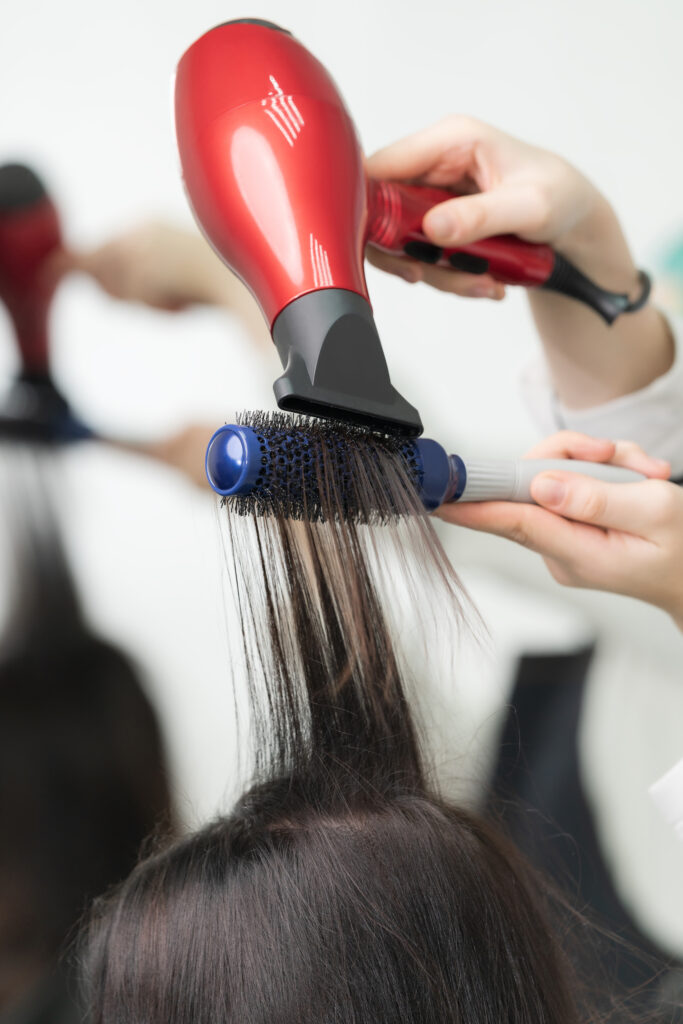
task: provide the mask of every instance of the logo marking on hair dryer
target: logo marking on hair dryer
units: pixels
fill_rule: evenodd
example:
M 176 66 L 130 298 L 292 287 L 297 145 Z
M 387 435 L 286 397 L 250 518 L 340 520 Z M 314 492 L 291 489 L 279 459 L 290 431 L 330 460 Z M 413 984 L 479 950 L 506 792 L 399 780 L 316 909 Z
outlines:
M 288 144 L 292 147 L 304 124 L 304 120 L 291 95 L 286 95 L 275 78 L 271 75 L 269 79 L 276 94 L 271 91 L 268 94 L 269 99 L 262 99 L 261 104 L 265 112 L 287 140 Z
M 327 252 L 311 232 L 309 235 L 309 246 L 315 286 L 320 287 L 324 286 L 333 287 L 333 281 Z

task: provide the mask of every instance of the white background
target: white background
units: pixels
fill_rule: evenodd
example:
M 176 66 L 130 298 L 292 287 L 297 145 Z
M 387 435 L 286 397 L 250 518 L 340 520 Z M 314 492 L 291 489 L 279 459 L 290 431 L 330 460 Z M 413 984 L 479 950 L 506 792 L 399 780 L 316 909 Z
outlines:
M 367 152 L 452 111 L 469 113 L 570 158 L 614 201 L 639 260 L 646 267 L 683 220 L 681 132 L 683 5 L 675 0 L 535 0 L 459 2 L 264 2 L 256 9 L 230 3 L 148 0 L 27 2 L 5 11 L 0 38 L 0 160 L 23 159 L 44 175 L 57 199 L 69 242 L 86 247 L 150 215 L 190 223 L 179 179 L 170 111 L 171 76 L 179 56 L 198 35 L 215 24 L 239 16 L 262 16 L 290 28 L 330 69 L 348 102 Z M 64 457 L 63 510 L 75 563 L 94 621 L 138 656 L 163 714 L 181 806 L 188 820 L 200 820 L 219 806 L 230 786 L 231 705 L 226 664 L 229 654 L 222 602 L 221 560 L 211 499 L 168 470 L 129 456 L 88 447 Z M 501 651 L 594 627 L 603 639 L 609 682 L 596 691 L 607 726 L 586 740 L 596 771 L 595 799 L 603 818 L 623 891 L 651 929 L 682 949 L 683 856 L 649 807 L 644 788 L 683 754 L 683 687 L 678 685 L 681 640 L 662 614 L 622 598 L 559 592 L 535 557 L 502 542 L 449 532 L 446 539 L 457 565 L 487 566 L 508 578 L 505 590 L 473 574 Z M 60 288 L 53 319 L 55 369 L 63 387 L 83 416 L 101 431 L 133 437 L 159 436 L 193 418 L 219 425 L 238 407 L 272 407 L 271 381 L 279 371 L 274 352 L 253 350 L 238 323 L 222 313 L 202 310 L 175 317 L 113 303 L 81 279 Z M 518 456 L 537 436 L 517 394 L 518 372 L 537 350 L 523 294 L 510 294 L 503 304 L 457 300 L 369 270 L 369 286 L 395 385 L 420 409 L 427 431 L 455 451 Z M 14 365 L 9 326 L 0 318 L 0 379 L 8 380 Z M 510 579 L 549 596 L 534 603 L 515 596 Z

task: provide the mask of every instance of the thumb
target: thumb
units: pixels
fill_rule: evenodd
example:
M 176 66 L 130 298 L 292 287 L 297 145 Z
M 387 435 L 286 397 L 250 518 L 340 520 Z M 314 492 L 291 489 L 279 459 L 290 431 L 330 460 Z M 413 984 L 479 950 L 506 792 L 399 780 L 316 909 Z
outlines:
M 453 198 L 435 206 L 424 216 L 423 229 L 430 240 L 441 246 L 453 247 L 466 244 L 495 235 L 528 231 L 529 225 L 539 220 L 539 198 L 531 189 L 517 185 L 501 185 L 488 191 Z

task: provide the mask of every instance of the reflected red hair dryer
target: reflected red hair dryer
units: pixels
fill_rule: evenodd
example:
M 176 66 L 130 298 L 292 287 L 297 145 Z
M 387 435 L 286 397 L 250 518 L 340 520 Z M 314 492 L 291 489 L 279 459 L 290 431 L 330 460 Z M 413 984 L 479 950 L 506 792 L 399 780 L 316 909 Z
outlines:
M 0 298 L 6 306 L 13 323 L 23 370 L 29 373 L 47 374 L 49 360 L 47 324 L 50 306 L 57 282 L 55 275 L 46 270 L 47 261 L 62 247 L 61 231 L 57 212 L 41 181 L 31 169 L 21 164 L 0 165 Z
M 0 435 L 44 441 L 68 440 L 90 436 L 90 432 L 72 414 L 66 401 L 54 384 L 50 375 L 48 323 L 50 307 L 59 277 L 50 266 L 50 260 L 62 247 L 62 235 L 57 211 L 42 182 L 30 168 L 22 164 L 13 163 L 0 166 L 0 299 L 6 306 L 14 328 L 21 366 L 19 373 L 0 413 Z
M 628 302 L 628 297 L 602 292 L 548 246 L 530 244 L 512 236 L 489 238 L 457 250 L 439 250 L 422 234 L 422 219 L 429 208 L 453 196 L 446 190 L 367 181 L 355 128 L 335 84 L 323 66 L 291 34 L 268 22 L 245 19 L 220 25 L 199 38 L 182 57 L 177 70 L 175 94 L 176 131 L 185 187 L 197 220 L 216 252 L 250 289 L 266 317 L 285 371 L 273 385 L 279 407 L 345 420 L 414 437 L 423 431 L 418 412 L 393 388 L 372 313 L 362 264 L 368 241 L 389 251 L 475 273 L 486 272 L 504 283 L 546 287 L 583 299 L 610 321 Z
M 176 130 L 185 186 L 197 220 L 218 254 L 251 290 L 267 319 L 285 371 L 273 385 L 279 407 L 415 435 L 423 430 L 418 412 L 393 388 L 369 301 L 363 267 L 367 213 L 366 183 L 360 146 L 350 117 L 336 87 L 323 66 L 289 33 L 266 22 L 245 20 L 221 25 L 201 37 L 185 54 L 178 65 L 175 92 Z

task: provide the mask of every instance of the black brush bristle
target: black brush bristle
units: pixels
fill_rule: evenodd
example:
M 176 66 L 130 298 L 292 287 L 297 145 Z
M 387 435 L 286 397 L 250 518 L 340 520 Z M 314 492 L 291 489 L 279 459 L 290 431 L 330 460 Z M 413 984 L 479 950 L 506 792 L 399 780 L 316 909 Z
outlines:
M 403 515 L 425 514 L 416 492 L 418 470 L 412 445 L 399 437 L 375 433 L 354 425 L 281 412 L 248 411 L 238 415 L 237 424 L 249 427 L 257 433 L 262 452 L 262 469 L 251 494 L 225 498 L 225 506 L 239 515 L 266 516 L 319 522 L 332 520 L 362 523 L 384 523 Z

